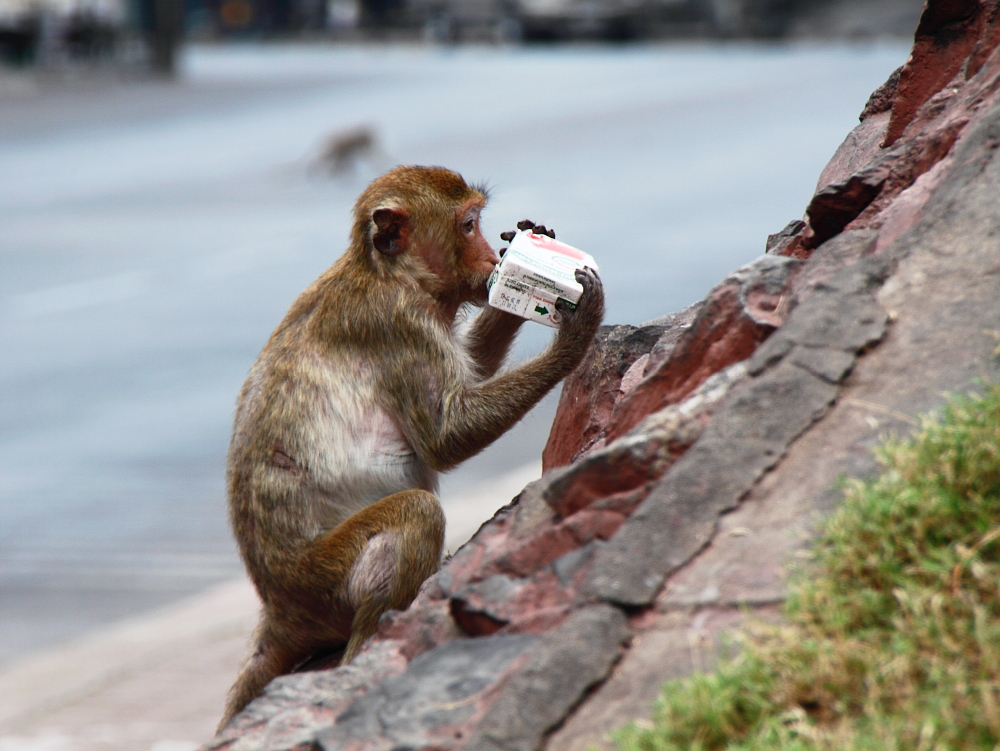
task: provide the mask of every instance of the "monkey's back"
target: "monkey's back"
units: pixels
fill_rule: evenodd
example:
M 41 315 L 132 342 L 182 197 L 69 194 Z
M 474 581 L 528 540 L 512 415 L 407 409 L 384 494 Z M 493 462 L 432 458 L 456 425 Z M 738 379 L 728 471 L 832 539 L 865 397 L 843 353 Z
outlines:
M 314 319 L 321 311 L 315 302 L 318 285 L 313 285 L 299 298 L 258 357 L 241 392 L 237 408 L 227 470 L 230 520 L 246 565 L 255 581 L 266 570 L 270 576 L 287 562 L 278 559 L 284 550 L 290 559 L 303 544 L 332 529 L 360 509 L 393 493 L 416 488 L 437 492 L 437 474 L 420 459 L 389 410 L 378 398 L 385 362 L 379 353 L 364 355 L 330 335 L 330 320 L 324 321 L 325 339 L 319 342 L 308 333 L 317 329 Z M 349 291 L 340 302 L 347 308 L 350 296 Z

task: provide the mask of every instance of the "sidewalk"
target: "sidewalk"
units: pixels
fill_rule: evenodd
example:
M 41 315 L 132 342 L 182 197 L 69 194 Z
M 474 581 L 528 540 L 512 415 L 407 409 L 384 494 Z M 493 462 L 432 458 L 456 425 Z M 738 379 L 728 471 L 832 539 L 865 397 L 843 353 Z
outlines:
M 224 699 L 243 657 L 249 633 L 256 619 L 258 601 L 248 581 L 237 579 L 170 606 L 83 637 L 61 647 L 28 658 L 0 672 L 0 751 L 192 751 L 211 738 L 221 715 Z M 448 524 L 446 547 L 453 551 L 499 508 L 540 475 L 540 464 L 530 464 L 444 503 Z
M 129 620 L 28 659 L 0 673 L 0 751 L 191 751 L 210 738 L 221 714 L 224 697 L 244 653 L 247 637 L 256 617 L 257 599 L 248 581 L 239 579 L 145 616 Z

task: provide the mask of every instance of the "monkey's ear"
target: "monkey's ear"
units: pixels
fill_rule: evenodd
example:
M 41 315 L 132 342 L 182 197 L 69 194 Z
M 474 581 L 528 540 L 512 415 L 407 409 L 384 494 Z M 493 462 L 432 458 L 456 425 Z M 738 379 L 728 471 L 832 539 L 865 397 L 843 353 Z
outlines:
M 372 237 L 372 242 L 375 249 L 385 256 L 392 256 L 406 250 L 406 237 L 408 233 L 408 216 L 404 210 L 393 208 L 378 208 L 373 211 L 372 220 L 376 226 L 376 231 Z

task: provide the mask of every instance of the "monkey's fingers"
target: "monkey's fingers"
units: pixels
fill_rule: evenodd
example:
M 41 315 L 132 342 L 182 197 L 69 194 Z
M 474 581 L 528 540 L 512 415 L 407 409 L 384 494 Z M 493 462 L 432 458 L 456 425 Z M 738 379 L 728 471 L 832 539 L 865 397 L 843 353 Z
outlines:
M 542 224 L 535 225 L 532 220 L 526 219 L 517 223 L 517 228 L 520 230 L 529 230 L 538 235 L 545 235 L 553 239 L 557 238 L 553 229 L 546 228 L 546 226 Z
M 513 240 L 516 235 L 516 231 L 508 231 L 500 233 L 500 238 L 505 242 L 509 242 Z
M 577 282 L 584 286 L 585 290 L 590 287 L 594 286 L 595 280 L 599 278 L 593 269 L 587 266 L 575 270 L 574 275 Z
M 575 279 L 584 287 L 583 298 L 592 299 L 598 297 L 603 298 L 603 285 L 596 271 L 588 266 L 575 271 Z

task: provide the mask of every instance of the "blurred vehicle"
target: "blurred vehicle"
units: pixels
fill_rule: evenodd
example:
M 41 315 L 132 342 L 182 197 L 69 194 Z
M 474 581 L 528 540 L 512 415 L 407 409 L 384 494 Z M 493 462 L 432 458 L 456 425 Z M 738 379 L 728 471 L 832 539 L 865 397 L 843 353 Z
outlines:
M 206 6 L 213 23 L 213 35 L 224 37 L 269 37 L 286 35 L 292 33 L 321 31 L 328 25 L 328 10 L 326 0 L 207 0 Z
M 515 41 L 521 38 L 517 0 L 411 0 L 408 6 L 408 15 L 423 27 L 423 36 L 429 41 L 444 43 L 467 41 L 491 41 L 496 42 Z
M 121 20 L 101 14 L 89 7 L 79 7 L 72 10 L 64 20 L 60 41 L 69 56 L 75 58 L 90 58 L 109 57 L 113 54 L 116 42 L 121 32 Z
M 423 20 L 425 36 L 432 41 L 451 42 L 472 40 L 513 41 L 557 41 L 579 39 L 626 41 L 634 39 L 671 36 L 701 36 L 713 34 L 714 0 L 411 0 L 410 9 L 413 16 Z
M 908 37 L 914 32 L 925 0 L 702 0 L 698 9 L 705 35 L 721 39 L 758 39 L 773 40 L 789 38 L 868 38 L 882 36 Z
M 723 38 L 752 38 L 777 39 L 786 36 L 796 15 L 823 4 L 830 4 L 832 0 L 709 0 L 710 21 L 714 35 Z
M 922 0 L 409 0 L 410 22 L 423 27 L 425 37 L 437 42 L 525 40 L 530 41 L 554 41 L 579 39 L 628 40 L 650 38 L 780 39 L 802 34 L 820 36 L 827 34 L 859 36 L 852 28 L 871 26 L 869 34 L 908 34 L 916 24 Z M 872 26 L 871 21 L 876 16 L 886 18 Z
M 22 65 L 32 62 L 37 54 L 41 32 L 41 18 L 39 14 L 13 7 L 9 3 L 0 2 L 0 61 L 15 65 Z
M 35 62 L 55 62 L 60 60 L 91 59 L 110 56 L 125 25 L 126 9 L 122 0 L 0 0 L 0 60 L 15 65 L 23 65 Z
M 705 21 L 708 17 L 704 0 L 517 0 L 519 4 L 519 21 L 523 38 L 530 40 L 601 39 L 612 41 L 627 41 L 644 38 L 668 36 L 685 36 L 704 32 Z
M 129 0 L 135 23 L 146 43 L 149 66 L 153 72 L 159 75 L 169 77 L 175 75 L 177 53 L 185 32 L 186 0 Z
M 185 33 L 185 18 L 188 5 L 197 5 L 205 0 L 0 0 L 0 62 L 15 65 L 37 64 L 49 69 L 72 66 L 77 61 L 92 63 L 100 61 L 127 66 L 138 64 L 147 67 L 157 74 L 169 76 L 174 74 L 177 52 Z

